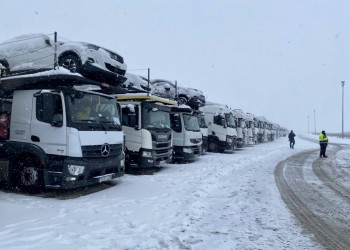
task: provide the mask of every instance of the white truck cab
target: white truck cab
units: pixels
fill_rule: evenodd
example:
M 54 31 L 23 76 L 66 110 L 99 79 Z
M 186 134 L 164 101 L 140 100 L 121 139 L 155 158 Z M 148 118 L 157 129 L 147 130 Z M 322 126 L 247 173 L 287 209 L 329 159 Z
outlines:
M 247 145 L 247 134 L 246 121 L 245 113 L 240 109 L 233 109 L 233 114 L 235 118 L 237 133 L 237 147 L 240 148 L 241 148 Z
M 254 133 L 255 129 L 254 124 L 254 115 L 250 113 L 246 113 L 246 118 L 247 132 L 247 136 L 248 142 L 247 140 L 247 145 L 253 145 L 257 142 L 256 141 Z
M 198 121 L 201 133 L 202 133 L 202 152 L 206 152 L 208 149 L 208 127 L 205 122 L 204 113 L 201 111 L 198 110 L 194 112 L 197 115 L 198 119 Z
M 172 154 L 172 131 L 170 125 L 170 109 L 178 103 L 164 98 L 158 97 L 145 93 L 128 93 L 126 94 L 116 95 L 118 101 L 121 105 L 122 109 L 122 120 L 123 130 L 125 134 L 125 144 L 126 164 L 127 170 L 136 168 L 143 169 L 147 168 L 158 167 L 162 164 L 171 160 Z
M 258 116 L 257 119 L 259 123 L 259 129 L 258 138 L 259 142 L 267 142 L 268 140 L 268 136 L 267 119 L 263 116 Z
M 116 99 L 110 96 L 89 90 L 95 84 L 100 84 L 76 75 L 45 74 L 37 76 L 9 77 L 1 80 L 0 87 L 1 92 L 0 111 L 8 116 L 10 121 L 7 128 L 9 132 L 6 139 L 2 137 L 0 147 L 3 153 L 0 157 L 0 178 L 15 186 L 28 190 L 33 190 L 44 187 L 67 189 L 85 186 L 109 180 L 124 175 L 123 133 L 120 118 L 120 111 Z
M 200 109 L 204 114 L 205 121 L 208 127 L 208 151 L 213 152 L 233 152 L 236 146 L 236 142 L 237 134 L 235 120 L 234 116 L 231 109 L 224 105 L 210 102 L 206 102 L 206 105 L 200 108 Z
M 184 105 L 179 106 L 171 108 L 171 127 L 173 131 L 173 161 L 188 161 L 192 160 L 201 155 L 202 149 L 202 135 L 198 121 L 198 118 L 194 110 L 188 106 Z

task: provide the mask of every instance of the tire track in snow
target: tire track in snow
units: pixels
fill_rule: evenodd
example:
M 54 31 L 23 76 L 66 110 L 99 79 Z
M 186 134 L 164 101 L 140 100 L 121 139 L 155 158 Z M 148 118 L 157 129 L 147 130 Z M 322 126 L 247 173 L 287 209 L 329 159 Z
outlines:
M 347 219 L 350 206 L 348 200 L 345 200 L 343 194 L 343 188 L 340 195 L 339 192 L 335 195 L 334 190 L 339 191 L 341 186 L 326 176 L 318 167 L 321 163 L 323 165 L 330 162 L 330 159 L 323 159 L 315 158 L 318 154 L 318 150 L 313 150 L 300 153 L 280 162 L 275 169 L 275 180 L 281 196 L 287 206 L 307 231 L 314 235 L 319 242 L 327 249 L 350 249 L 350 242 L 348 236 L 350 229 L 350 221 Z M 321 159 L 325 161 L 320 163 Z

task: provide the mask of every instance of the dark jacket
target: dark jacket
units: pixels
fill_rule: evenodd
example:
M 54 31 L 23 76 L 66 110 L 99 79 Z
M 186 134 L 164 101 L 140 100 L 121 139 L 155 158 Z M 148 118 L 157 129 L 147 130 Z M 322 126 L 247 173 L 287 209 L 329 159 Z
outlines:
M 295 140 L 294 137 L 296 136 L 293 131 L 291 131 L 288 136 L 289 140 L 290 141 L 294 141 Z

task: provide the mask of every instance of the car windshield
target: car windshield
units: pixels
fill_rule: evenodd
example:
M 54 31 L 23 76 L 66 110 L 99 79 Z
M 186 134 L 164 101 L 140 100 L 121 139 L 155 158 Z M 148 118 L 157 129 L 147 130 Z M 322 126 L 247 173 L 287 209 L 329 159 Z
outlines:
M 156 108 L 145 108 L 141 111 L 143 112 L 142 117 L 142 128 L 147 129 L 154 128 L 159 129 L 163 129 L 165 128 L 170 129 L 170 115 L 169 113 L 165 111 L 159 110 Z
M 228 127 L 235 128 L 236 128 L 235 120 L 233 115 L 230 113 L 225 113 L 226 122 Z
M 197 116 L 193 115 L 185 114 L 183 115 L 184 119 L 184 125 L 186 130 L 191 131 L 200 131 L 200 129 Z
M 121 126 L 119 112 L 116 99 L 114 98 L 108 98 L 104 96 L 87 93 L 79 91 L 77 91 L 72 94 L 68 94 L 68 98 L 66 98 L 68 105 L 69 110 L 71 114 L 70 118 L 72 122 L 87 123 L 105 123 L 110 125 Z

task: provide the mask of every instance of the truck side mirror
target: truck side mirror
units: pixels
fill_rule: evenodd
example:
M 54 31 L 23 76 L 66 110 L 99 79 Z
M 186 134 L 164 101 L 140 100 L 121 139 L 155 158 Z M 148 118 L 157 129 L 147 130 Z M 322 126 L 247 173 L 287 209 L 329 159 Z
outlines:
M 221 118 L 220 121 L 220 125 L 222 125 L 225 129 L 226 127 L 226 125 L 225 118 Z
M 171 127 L 174 131 L 179 133 L 180 131 L 181 133 L 181 118 L 177 115 L 176 115 L 172 117 Z
M 136 119 L 136 114 L 134 113 L 130 114 L 128 114 L 128 122 L 130 127 L 135 127 L 137 126 Z

